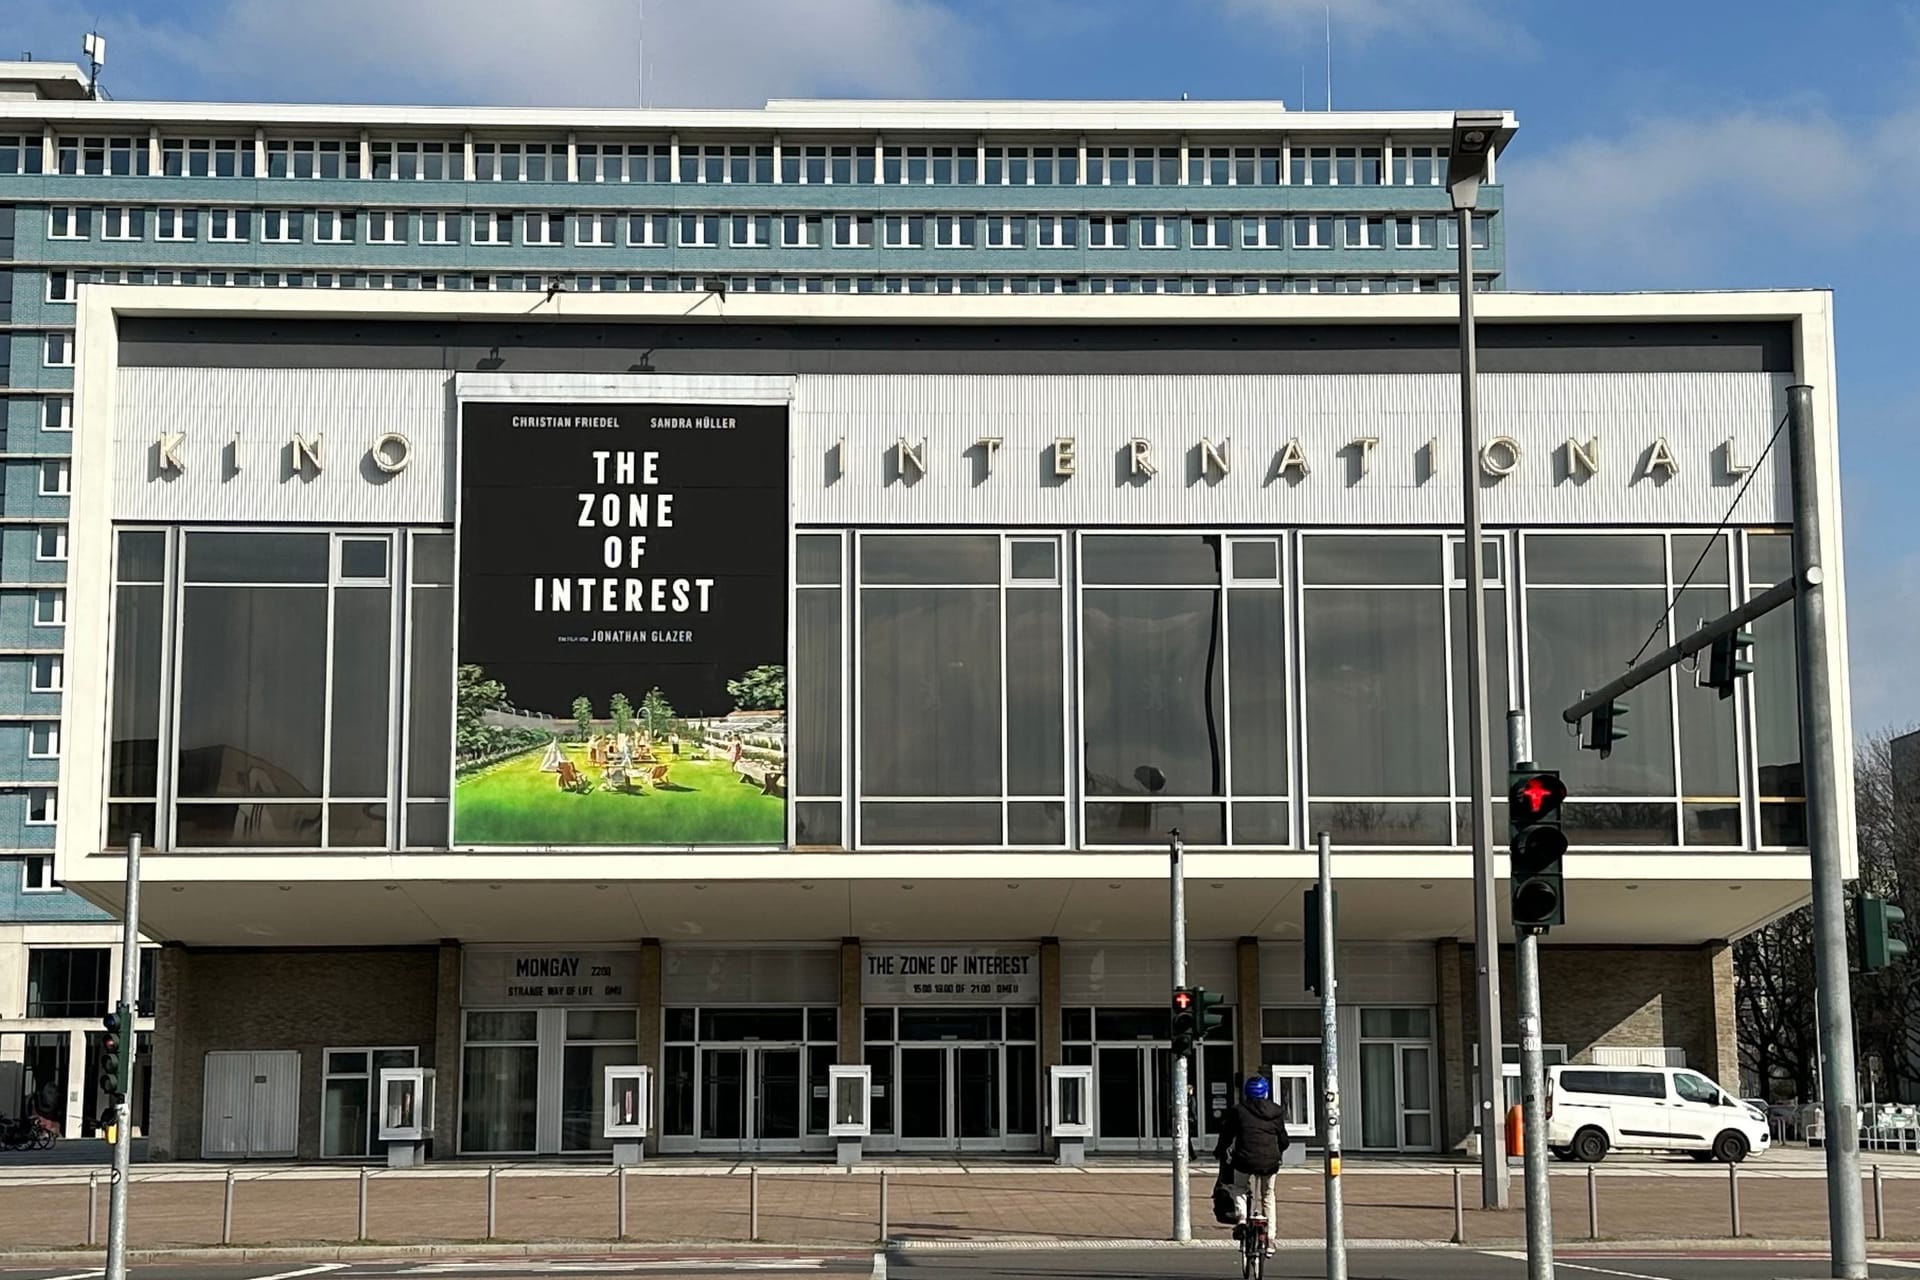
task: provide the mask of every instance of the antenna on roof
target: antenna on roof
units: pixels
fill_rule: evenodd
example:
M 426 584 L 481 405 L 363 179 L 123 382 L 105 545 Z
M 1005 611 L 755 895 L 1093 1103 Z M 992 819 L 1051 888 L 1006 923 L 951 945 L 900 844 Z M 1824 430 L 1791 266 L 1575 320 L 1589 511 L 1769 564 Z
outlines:
M 87 32 L 83 38 L 83 51 L 89 60 L 88 96 L 91 100 L 98 97 L 98 76 L 106 56 L 106 42 L 104 37 L 96 32 Z
M 1331 79 L 1332 61 L 1332 43 L 1331 0 L 1325 6 L 1326 24 L 1326 69 L 1325 92 L 1326 110 L 1330 112 L 1332 108 Z
M 639 64 L 637 82 L 639 105 L 644 109 L 647 105 L 646 63 L 645 42 L 645 0 L 638 0 L 638 56 Z

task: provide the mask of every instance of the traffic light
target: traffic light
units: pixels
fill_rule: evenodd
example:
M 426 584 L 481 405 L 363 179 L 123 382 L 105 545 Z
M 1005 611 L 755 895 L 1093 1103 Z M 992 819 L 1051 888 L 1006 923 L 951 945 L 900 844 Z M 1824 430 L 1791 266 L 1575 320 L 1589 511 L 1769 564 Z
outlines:
M 1597 750 L 1602 759 L 1608 758 L 1614 745 L 1630 736 L 1617 722 L 1629 713 L 1629 708 L 1622 702 L 1616 700 L 1596 709 L 1592 714 L 1592 724 L 1590 733 L 1586 741 L 1582 743 L 1583 748 Z
M 1304 971 L 1304 988 L 1322 995 L 1321 950 L 1321 923 L 1319 891 L 1316 885 L 1306 889 L 1304 897 L 1304 936 L 1303 949 Z M 1338 935 L 1337 922 L 1338 893 L 1335 889 L 1332 893 L 1332 914 L 1334 919 L 1336 940 Z
M 1510 898 L 1512 921 L 1517 929 L 1538 933 L 1565 922 L 1562 858 L 1569 847 L 1559 813 L 1567 791 L 1556 770 L 1516 770 L 1509 774 Z
M 1860 942 L 1860 968 L 1862 972 L 1872 972 L 1884 969 L 1905 959 L 1910 951 L 1907 942 L 1894 934 L 1905 918 L 1905 911 L 1882 899 L 1860 895 L 1855 898 L 1856 924 Z
M 1196 1022 L 1196 1041 L 1205 1042 L 1211 1033 L 1220 1029 L 1225 1021 L 1225 1013 L 1220 1007 L 1225 1001 L 1224 995 L 1208 991 L 1203 987 L 1192 988 Z
M 116 1104 L 123 1095 L 121 1080 L 122 1063 L 118 1036 L 121 1028 L 121 1021 L 117 1013 L 107 1013 L 103 1019 L 104 1036 L 99 1064 L 98 1088 L 109 1104 Z
M 1184 987 L 1174 989 L 1172 999 L 1171 1040 L 1173 1053 L 1178 1056 L 1184 1056 L 1192 1051 L 1196 1033 L 1195 990 Z
M 1756 640 L 1752 630 L 1740 629 L 1719 637 L 1712 642 L 1706 686 L 1716 689 L 1722 699 L 1732 697 L 1736 680 L 1755 671 L 1750 653 Z

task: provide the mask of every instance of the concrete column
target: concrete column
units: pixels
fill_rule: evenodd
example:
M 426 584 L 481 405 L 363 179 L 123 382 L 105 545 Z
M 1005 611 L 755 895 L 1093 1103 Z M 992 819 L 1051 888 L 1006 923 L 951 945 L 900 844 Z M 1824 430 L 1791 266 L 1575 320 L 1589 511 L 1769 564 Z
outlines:
M 84 1115 L 86 1094 L 88 1084 L 86 1042 L 87 1031 L 82 1028 L 71 1028 L 66 1033 L 69 1040 L 68 1052 L 67 1093 L 61 1137 L 72 1141 L 81 1137 L 83 1120 L 93 1118 Z M 128 1028 L 121 1036 L 122 1053 L 129 1056 L 135 1054 L 137 1033 Z M 119 990 L 116 982 L 115 993 Z
M 838 1049 L 837 1062 L 842 1065 L 856 1065 L 863 1062 L 863 1007 L 861 985 L 861 946 L 858 937 L 844 937 L 840 945 L 839 959 Z
M 1238 1048 L 1237 1067 L 1242 1079 L 1265 1070 L 1261 1061 L 1262 1025 L 1259 939 L 1253 935 L 1239 938 L 1236 947 L 1236 988 L 1237 996 L 1236 1017 Z
M 1051 1105 L 1051 1069 L 1063 1061 L 1061 1025 L 1061 955 L 1059 939 L 1055 937 L 1042 937 L 1039 948 L 1040 1006 L 1038 1017 L 1040 1088 L 1042 1103 L 1042 1151 L 1053 1154 L 1055 1143 L 1046 1135 L 1047 1123 L 1046 1109 Z
M 180 944 L 163 944 L 156 959 L 155 1019 L 150 1067 L 150 1097 L 145 1135 L 149 1143 L 149 1158 L 157 1162 L 183 1158 L 190 1150 L 197 1153 L 197 1140 L 188 1145 L 176 1133 L 177 1116 L 176 1095 L 182 1073 L 178 1070 L 183 1042 L 189 962 L 189 953 Z
M 1710 1042 L 1704 1046 L 1706 1054 L 1701 1067 L 1710 1077 L 1737 1091 L 1742 1089 L 1738 1048 L 1738 1031 L 1732 946 L 1724 940 L 1716 940 L 1702 947 L 1703 978 L 1707 987 L 1706 999 L 1703 1006 L 1710 1011 L 1709 1030 Z
M 442 939 L 438 948 L 435 993 L 435 1037 L 430 1058 L 435 1074 L 434 1125 L 431 1143 L 432 1157 L 449 1161 L 458 1154 L 458 1119 L 462 1101 L 462 948 L 457 939 Z
M 1463 1146 L 1471 1129 L 1471 1098 L 1468 1075 L 1465 993 L 1462 978 L 1463 953 L 1459 939 L 1445 937 L 1435 943 L 1435 955 L 1439 1020 L 1440 1094 L 1441 1150 L 1456 1150 Z
M 665 1083 L 664 1079 L 662 978 L 663 974 L 661 946 L 658 939 L 644 938 L 639 942 L 637 1006 L 638 1010 L 639 1064 L 650 1067 L 653 1080 L 652 1131 L 644 1141 L 644 1154 L 652 1157 L 659 1153 L 659 1139 Z

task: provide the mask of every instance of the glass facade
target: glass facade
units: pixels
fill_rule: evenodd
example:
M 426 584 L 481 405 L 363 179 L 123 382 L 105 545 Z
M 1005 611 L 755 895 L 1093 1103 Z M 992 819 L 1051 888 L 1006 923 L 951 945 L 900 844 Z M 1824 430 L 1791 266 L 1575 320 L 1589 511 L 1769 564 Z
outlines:
M 805 532 L 796 535 L 792 838 L 800 846 L 887 848 L 1154 846 L 1177 825 L 1190 845 L 1301 849 L 1320 828 L 1350 848 L 1465 847 L 1467 812 L 1463 557 L 1458 540 L 1440 532 Z M 115 839 L 136 828 L 171 849 L 446 847 L 452 599 L 448 536 L 436 530 L 125 530 L 118 535 L 109 811 Z M 1528 690 L 1538 744 L 1554 742 L 1557 710 L 1644 648 L 1660 648 L 1778 572 L 1785 535 L 1519 531 L 1491 535 L 1484 547 L 1493 724 L 1517 687 Z M 1760 632 L 1756 678 L 1724 701 L 1679 670 L 1628 695 L 1627 737 L 1607 761 L 1573 749 L 1551 753 L 1569 782 L 1568 829 L 1576 847 L 1789 847 L 1802 835 L 1790 621 L 1783 613 Z

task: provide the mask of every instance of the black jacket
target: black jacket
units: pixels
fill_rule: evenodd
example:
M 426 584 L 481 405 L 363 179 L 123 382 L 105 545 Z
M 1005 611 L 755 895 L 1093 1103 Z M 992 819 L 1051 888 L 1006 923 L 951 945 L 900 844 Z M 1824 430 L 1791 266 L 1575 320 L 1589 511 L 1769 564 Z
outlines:
M 1223 1115 L 1214 1153 L 1217 1160 L 1242 1173 L 1270 1176 L 1281 1167 L 1281 1156 L 1289 1144 L 1286 1132 L 1284 1110 L 1270 1099 L 1250 1100 L 1243 1099 Z

